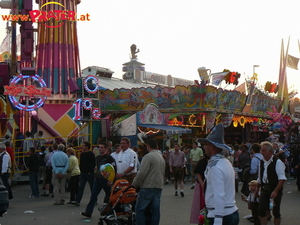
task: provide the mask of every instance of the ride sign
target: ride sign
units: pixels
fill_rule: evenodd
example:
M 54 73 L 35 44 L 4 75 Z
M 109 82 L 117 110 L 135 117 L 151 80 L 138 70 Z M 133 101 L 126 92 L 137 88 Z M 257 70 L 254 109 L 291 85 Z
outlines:
M 28 111 L 32 111 L 36 109 L 41 107 L 45 102 L 46 98 L 51 96 L 52 90 L 51 88 L 47 88 L 46 85 L 45 81 L 38 75 L 37 74 L 32 76 L 28 75 L 24 75 L 20 74 L 12 79 L 9 86 L 4 86 L 5 91 L 3 95 L 8 95 L 8 97 L 10 101 L 14 106 L 20 110 Z M 30 105 L 28 100 L 26 104 L 23 103 L 24 98 L 34 98 L 34 103 Z M 18 83 L 23 83 L 26 81 L 31 83 L 30 85 L 21 85 Z M 32 84 L 37 84 L 40 86 L 36 86 Z

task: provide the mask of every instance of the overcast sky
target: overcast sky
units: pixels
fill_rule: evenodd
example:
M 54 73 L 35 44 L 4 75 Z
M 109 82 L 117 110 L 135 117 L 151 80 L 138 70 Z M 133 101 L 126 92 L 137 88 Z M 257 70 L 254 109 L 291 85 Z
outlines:
M 290 35 L 291 40 L 289 53 L 296 57 L 300 57 L 298 43 L 300 36 L 300 0 L 294 0 L 285 1 L 279 0 L 214 0 L 210 1 L 196 0 L 116 0 L 109 1 L 97 0 L 83 0 L 78 6 L 78 14 L 90 14 L 90 21 L 78 22 L 78 30 L 81 64 L 81 68 L 94 65 L 111 69 L 116 77 L 122 78 L 122 64 L 130 60 L 130 46 L 135 43 L 140 51 L 137 55 L 139 61 L 145 64 L 146 71 L 182 78 L 194 80 L 199 79 L 197 68 L 203 66 L 210 69 L 214 72 L 220 72 L 226 69 L 239 72 L 247 77 L 251 77 L 253 72 L 253 65 L 260 65 L 256 70 L 259 77 L 259 84 L 264 85 L 267 81 L 278 82 L 279 65 L 281 41 L 283 38 L 286 45 Z M 288 85 L 300 90 L 298 86 L 299 82 L 300 72 L 288 68 Z M 0 35 L 1 41 L 5 35 L 5 22 L 0 21 Z M 1 14 L 8 13 L 8 10 L 0 10 Z

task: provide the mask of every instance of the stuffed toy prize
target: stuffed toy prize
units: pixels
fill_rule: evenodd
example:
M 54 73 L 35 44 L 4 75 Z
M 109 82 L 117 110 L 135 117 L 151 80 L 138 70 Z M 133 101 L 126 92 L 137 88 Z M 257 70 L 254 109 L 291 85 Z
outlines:
M 110 164 L 108 163 L 100 166 L 100 171 L 103 177 L 108 180 L 108 181 L 113 182 L 115 177 L 115 170 L 113 166 Z

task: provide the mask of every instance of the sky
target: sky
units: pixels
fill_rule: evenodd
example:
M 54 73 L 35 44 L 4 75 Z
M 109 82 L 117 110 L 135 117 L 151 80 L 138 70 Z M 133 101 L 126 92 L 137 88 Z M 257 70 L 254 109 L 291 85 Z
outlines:
M 264 86 L 267 81 L 278 82 L 281 43 L 284 39 L 285 49 L 290 36 L 289 54 L 300 58 L 298 43 L 300 36 L 300 0 L 294 0 L 285 1 L 279 0 L 211 0 L 114 0 L 110 1 L 96 0 L 83 0 L 78 6 L 78 14 L 90 14 L 90 21 L 83 21 L 77 23 L 81 64 L 81 70 L 91 65 L 108 68 L 114 72 L 114 77 L 121 78 L 123 74 L 121 64 L 130 61 L 130 45 L 135 44 L 140 51 L 137 55 L 138 61 L 144 63 L 146 71 L 191 80 L 200 79 L 196 68 L 205 67 L 215 73 L 227 69 L 241 73 L 240 84 L 246 78 L 251 77 L 253 73 L 253 65 L 260 65 L 254 69 L 258 76 L 259 85 Z M 300 91 L 300 71 L 287 68 L 288 86 Z M 5 22 L 0 20 L 0 41 L 5 37 Z M 9 10 L 0 10 L 0 14 L 7 14 Z

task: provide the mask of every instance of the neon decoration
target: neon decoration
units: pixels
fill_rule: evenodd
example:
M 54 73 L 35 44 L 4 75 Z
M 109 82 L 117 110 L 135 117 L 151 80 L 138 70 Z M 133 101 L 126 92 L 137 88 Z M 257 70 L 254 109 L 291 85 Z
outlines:
M 146 133 L 147 135 L 150 134 L 155 134 L 161 131 L 159 130 L 161 129 L 157 129 L 156 131 L 149 129 L 151 128 L 145 128 L 149 130 L 146 132 L 142 131 L 140 127 L 137 127 L 140 133 Z
M 170 121 L 169 122 L 168 124 L 174 126 L 178 126 L 184 124 L 175 117 Z
M 75 117 L 74 115 L 73 120 L 81 120 L 81 107 L 82 99 L 77 99 L 73 105 L 75 108 Z
M 50 88 L 46 88 L 46 84 L 42 78 L 38 75 L 37 74 L 32 76 L 20 74 L 12 79 L 10 83 L 10 86 L 5 86 L 5 92 L 4 94 L 8 95 L 10 101 L 17 109 L 27 111 L 32 111 L 41 107 L 44 103 L 47 98 L 47 97 L 51 96 L 51 93 L 52 89 Z M 22 104 L 16 97 L 18 96 L 39 97 L 41 98 L 36 102 L 34 104 L 30 105 Z M 37 87 L 34 85 L 17 85 L 18 82 L 23 80 L 25 79 L 31 79 L 37 82 L 40 86 L 41 87 Z
M 96 77 L 92 75 L 88 75 L 84 80 L 84 87 L 86 91 L 90 94 L 95 94 L 98 90 L 99 88 L 98 81 L 97 77 Z M 93 89 L 90 89 L 88 86 L 88 84 L 89 80 L 92 84 L 95 84 Z M 93 82 L 94 80 L 94 83 Z
M 37 88 L 36 86 L 32 85 L 27 86 L 21 85 L 17 85 L 13 86 L 5 86 L 5 94 L 8 95 L 15 96 L 13 97 L 20 96 L 27 96 L 31 97 L 38 96 L 50 97 L 51 95 L 51 88 L 49 91 L 49 88 Z
M 239 119 L 239 122 L 242 127 L 244 127 L 246 122 L 245 119 L 244 115 L 243 117 L 242 115 Z
M 84 109 L 87 110 L 91 110 L 92 108 L 92 102 L 89 98 L 85 98 L 87 99 L 84 99 L 82 104 Z
M 91 99 L 87 98 L 83 99 L 78 99 L 74 102 L 73 106 L 75 107 L 75 114 L 73 118 L 73 120 L 82 120 L 82 108 L 86 109 L 84 110 L 89 110 L 92 112 L 91 115 L 92 119 L 95 120 L 100 120 L 102 114 L 100 109 L 98 108 L 93 108 L 92 105 L 93 105 Z
M 237 116 L 235 115 L 232 120 L 233 121 L 233 125 L 236 127 L 239 123 L 242 127 L 244 127 L 246 123 L 251 123 L 256 121 L 256 119 L 249 117 L 241 116 Z
M 233 121 L 233 126 L 236 127 L 238 126 L 238 121 L 236 120 Z
M 189 124 L 194 125 L 196 124 L 197 120 L 196 116 L 193 114 L 189 116 L 188 120 Z
M 97 120 L 99 120 L 101 118 L 101 114 L 102 114 L 99 108 L 94 108 L 92 111 L 92 119 Z

